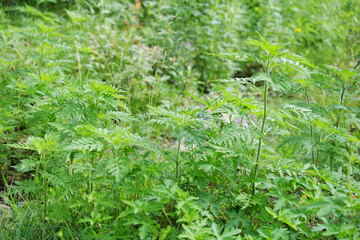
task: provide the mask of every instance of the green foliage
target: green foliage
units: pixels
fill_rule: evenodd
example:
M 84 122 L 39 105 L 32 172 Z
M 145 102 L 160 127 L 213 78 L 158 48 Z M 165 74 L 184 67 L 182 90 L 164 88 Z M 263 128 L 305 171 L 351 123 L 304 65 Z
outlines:
M 358 12 L 360 6 L 353 1 L 286 1 L 238 1 L 234 0 L 164 1 L 139 0 L 99 1 L 8 0 L 0 4 L 0 79 L 0 135 L 2 144 L 0 148 L 0 239 L 315 239 L 359 239 L 360 157 L 360 125 L 358 55 L 351 59 L 359 36 Z

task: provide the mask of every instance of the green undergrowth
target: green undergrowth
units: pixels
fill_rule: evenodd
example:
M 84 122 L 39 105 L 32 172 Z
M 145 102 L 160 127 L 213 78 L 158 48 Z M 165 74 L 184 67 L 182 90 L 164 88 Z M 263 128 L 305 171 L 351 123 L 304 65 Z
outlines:
M 360 158 L 359 58 L 357 46 L 359 35 L 359 4 L 355 1 L 289 1 L 286 6 L 280 1 L 70 1 L 5 1 L 1 7 L 0 42 L 0 130 L 1 141 L 0 152 L 1 183 L 0 194 L 0 239 L 296 239 L 359 239 L 360 189 Z

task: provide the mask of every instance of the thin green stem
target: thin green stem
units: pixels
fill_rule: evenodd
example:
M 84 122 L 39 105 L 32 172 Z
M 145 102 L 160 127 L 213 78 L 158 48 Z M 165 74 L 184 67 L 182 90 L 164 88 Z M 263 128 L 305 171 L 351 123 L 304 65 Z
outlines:
M 316 167 L 318 167 L 319 161 L 319 150 L 318 148 L 316 155 Z
M 351 209 L 351 213 L 354 226 L 355 233 L 356 239 L 357 240 L 359 240 L 359 234 L 358 232 L 356 220 L 354 211 L 352 195 L 351 184 L 350 177 L 352 166 L 351 164 L 353 156 L 353 152 L 352 151 L 349 157 L 348 169 L 347 174 L 347 178 L 349 194 L 349 197 Z
M 308 93 L 308 92 L 307 88 L 305 91 L 305 95 L 308 107 L 310 108 L 311 107 L 310 105 L 310 101 Z M 313 128 L 311 124 L 310 125 L 310 136 L 312 142 L 313 139 Z M 312 155 L 312 162 L 314 165 L 315 161 L 314 152 L 313 150 L 311 151 Z
M 181 137 L 178 142 L 177 150 L 176 161 L 175 159 L 176 169 L 176 179 L 178 179 L 179 175 L 179 161 L 180 149 L 182 137 Z
M 256 160 L 252 182 L 252 187 L 251 194 L 253 195 L 255 191 L 255 181 L 257 173 L 261 151 L 262 141 L 263 137 L 264 129 L 265 124 L 267 115 L 267 98 L 268 82 L 269 81 L 265 80 L 264 93 L 263 98 L 264 104 L 263 109 L 264 107 L 263 113 L 263 117 L 261 131 L 259 139 L 258 147 L 257 152 Z
M 79 79 L 82 86 L 83 84 L 82 79 L 81 64 L 80 58 L 79 47 L 76 41 L 74 41 L 76 48 L 76 57 L 77 59 L 78 67 Z
M 131 112 L 131 90 L 132 84 L 134 80 L 135 73 L 136 67 L 137 61 L 138 63 L 138 58 L 136 58 L 136 59 L 133 63 L 133 69 L 131 77 L 129 80 L 128 86 L 127 99 L 127 105 L 130 112 Z M 124 120 L 124 127 L 126 126 L 126 122 Z
M 153 106 L 153 102 L 155 107 L 157 99 L 157 97 L 156 91 L 158 84 L 159 80 L 160 82 L 160 77 L 158 73 L 161 55 L 160 53 L 159 56 L 157 60 L 157 66 L 155 72 L 155 80 L 154 85 L 152 90 L 151 92 L 150 87 L 151 83 L 149 81 L 149 102 L 150 106 Z M 150 138 L 152 131 L 153 124 L 152 123 L 148 125 L 148 137 Z M 151 114 L 150 110 L 151 110 L 149 107 L 148 114 L 148 119 L 149 123 L 151 119 Z M 166 50 L 164 54 L 163 63 L 164 63 L 166 55 Z M 162 66 L 159 68 L 162 69 Z
M 47 202 L 48 200 L 46 190 L 47 187 L 46 180 L 45 176 L 42 175 L 46 175 L 46 165 L 45 154 L 41 154 L 40 159 L 41 157 L 41 163 L 43 166 L 43 174 L 41 174 L 42 180 L 42 185 L 44 197 L 44 220 L 45 220 L 47 213 Z
M 166 212 L 164 209 L 164 207 L 162 210 L 167 220 L 171 227 L 173 227 L 173 225 Z
M 339 106 L 340 105 L 344 104 L 343 103 L 343 100 L 346 89 L 345 85 L 344 87 L 342 87 L 340 94 Z M 339 109 L 338 112 L 338 116 L 335 126 L 338 127 L 339 125 L 339 123 L 341 119 L 341 109 Z
M 232 196 L 233 196 L 233 194 L 229 187 L 228 182 L 224 174 L 224 173 L 221 172 L 222 175 L 227 189 L 229 194 Z
M 94 184 L 92 180 L 93 175 L 94 177 L 95 171 L 94 164 L 96 155 L 94 154 L 91 159 L 91 174 L 89 174 L 89 181 L 90 187 L 90 191 L 91 193 L 94 189 Z

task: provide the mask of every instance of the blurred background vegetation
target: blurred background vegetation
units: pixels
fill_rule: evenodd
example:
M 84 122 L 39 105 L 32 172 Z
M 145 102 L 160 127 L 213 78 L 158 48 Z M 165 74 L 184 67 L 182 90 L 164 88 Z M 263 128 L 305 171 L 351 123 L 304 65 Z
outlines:
M 3 48 L 20 41 L 18 34 L 29 41 L 36 37 L 31 35 L 35 28 L 40 28 L 44 34 L 50 34 L 49 39 L 53 40 L 61 38 L 56 33 L 66 36 L 60 40 L 65 44 L 76 40 L 84 48 L 89 45 L 87 33 L 91 32 L 98 40 L 111 58 L 111 64 L 117 64 L 123 49 L 126 57 L 133 59 L 140 49 L 147 53 L 146 48 L 156 47 L 162 51 L 166 51 L 168 64 L 167 74 L 172 82 L 179 87 L 183 86 L 184 77 L 189 74 L 199 81 L 202 90 L 207 91 L 210 83 L 214 79 L 248 75 L 259 67 L 228 61 L 211 57 L 203 53 L 242 51 L 246 49 L 242 42 L 250 37 L 257 37 L 257 31 L 272 42 L 291 43 L 290 50 L 311 60 L 318 64 L 333 64 L 339 66 L 346 66 L 354 59 L 355 47 L 359 43 L 360 25 L 358 20 L 359 12 L 359 0 L 334 0 L 324 1 L 308 0 L 299 2 L 294 0 L 246 0 L 242 1 L 232 0 L 199 0 L 163 1 L 135 0 L 131 1 L 95 0 L 60 1 L 50 0 L 24 1 L 6 0 L 2 3 L 1 26 L 3 38 L 1 43 Z M 21 27 L 21 33 L 14 31 L 15 27 Z M 119 69 L 112 69 L 118 73 Z M 21 46 L 21 50 L 26 46 Z

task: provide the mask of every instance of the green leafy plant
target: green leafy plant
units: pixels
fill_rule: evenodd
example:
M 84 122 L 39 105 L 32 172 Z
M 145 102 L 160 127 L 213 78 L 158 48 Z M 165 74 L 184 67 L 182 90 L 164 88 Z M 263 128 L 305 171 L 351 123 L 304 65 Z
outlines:
M 116 0 L 100 1 L 56 1 L 32 0 L 26 2 L 11 0 L 0 4 L 0 79 L 0 139 L 0 233 L 1 239 L 359 239 L 360 191 L 359 150 L 360 128 L 358 56 L 352 59 L 359 33 L 358 15 L 359 7 L 351 0 L 319 2 L 308 0 L 302 2 L 214 0 L 184 1 Z

